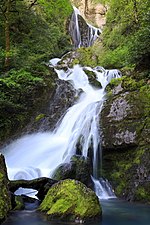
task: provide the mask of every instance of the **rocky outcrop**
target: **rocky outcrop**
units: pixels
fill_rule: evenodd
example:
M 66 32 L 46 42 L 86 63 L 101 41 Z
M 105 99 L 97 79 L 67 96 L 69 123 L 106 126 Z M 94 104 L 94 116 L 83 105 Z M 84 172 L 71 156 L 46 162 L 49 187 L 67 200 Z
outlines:
M 37 110 L 36 113 L 29 124 L 26 128 L 27 132 L 40 131 L 54 130 L 55 127 L 59 122 L 63 116 L 64 112 L 73 104 L 75 97 L 75 89 L 74 91 L 72 85 L 62 80 L 55 80 L 56 84 L 56 89 L 53 93 L 52 95 L 47 96 L 47 101 L 42 103 L 43 107 L 40 108 L 40 110 Z
M 83 183 L 87 186 L 91 188 L 93 187 L 93 183 L 91 177 L 92 171 L 92 167 L 90 162 L 89 159 L 82 156 L 73 156 L 70 161 L 70 163 L 66 163 L 59 166 L 54 173 L 53 178 L 56 180 L 72 179 L 78 180 L 79 181 Z
M 150 203 L 150 196 L 149 198 L 150 190 L 150 161 L 149 163 L 150 151 L 150 122 L 149 118 L 150 112 L 150 88 L 148 84 L 144 84 L 144 81 L 137 81 L 131 78 L 123 77 L 120 82 L 117 86 L 113 87 L 113 91 L 110 90 L 108 99 L 105 101 L 103 109 L 101 115 L 101 134 L 102 144 L 104 159 L 104 173 L 105 177 L 109 179 L 112 183 L 117 195 L 125 198 L 128 200 L 136 200 L 145 202 Z
M 8 188 L 8 180 L 6 167 L 5 162 L 5 160 L 2 154 L 0 152 L 0 223 L 6 218 L 8 213 L 11 209 L 11 198 Z
M 40 199 L 38 200 L 43 200 L 49 189 L 53 184 L 57 183 L 57 181 L 49 178 L 44 177 L 40 177 L 42 178 L 39 178 L 31 180 L 18 180 L 10 181 L 9 184 L 9 189 L 13 194 L 18 188 L 22 187 L 20 188 L 29 188 L 34 189 L 38 191 L 37 196 Z
M 106 20 L 107 6 L 103 5 L 100 3 L 95 3 L 91 0 L 79 0 L 81 1 L 75 0 L 71 0 L 71 1 L 79 10 L 82 16 L 85 20 L 89 21 L 89 23 L 94 24 L 96 26 L 101 28 L 102 29 L 106 22 Z
M 49 219 L 53 220 L 57 219 L 58 220 L 69 221 L 79 223 L 83 223 L 86 221 L 91 220 L 100 219 L 102 213 L 98 198 L 94 192 L 90 189 L 88 189 L 85 185 L 78 181 L 68 179 L 68 180 L 61 181 L 51 187 L 48 192 L 45 198 L 41 204 L 39 209 L 44 212 L 45 212 L 48 218 Z

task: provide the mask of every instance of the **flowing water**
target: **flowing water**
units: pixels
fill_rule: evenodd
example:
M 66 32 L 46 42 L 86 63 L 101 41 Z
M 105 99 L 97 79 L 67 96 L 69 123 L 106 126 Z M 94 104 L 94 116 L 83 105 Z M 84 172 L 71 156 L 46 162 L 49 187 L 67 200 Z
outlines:
M 101 221 L 94 222 L 90 223 L 85 223 L 85 225 L 149 225 L 150 223 L 150 207 L 140 204 L 130 203 L 118 200 L 119 199 L 113 199 L 111 200 L 102 200 L 101 203 L 103 211 L 103 216 Z M 41 214 L 35 210 L 30 207 L 27 206 L 27 210 L 21 211 L 12 212 L 7 220 L 2 224 L 5 225 L 56 225 L 70 225 L 73 223 L 64 223 L 47 221 L 44 215 Z
M 59 79 L 70 82 L 77 93 L 78 97 L 73 106 L 68 109 L 63 118 L 59 121 L 58 125 L 53 132 L 41 132 L 23 136 L 23 137 L 15 141 L 4 149 L 2 151 L 5 156 L 9 178 L 14 180 L 21 179 L 31 179 L 44 176 L 47 177 L 51 177 L 55 169 L 61 164 L 69 161 L 72 155 L 76 154 L 76 147 L 79 142 L 81 147 L 83 156 L 87 157 L 89 148 L 93 149 L 93 174 L 92 178 L 95 185 L 95 189 L 96 193 L 101 200 L 101 204 L 103 209 L 103 220 L 96 223 L 92 223 L 92 225 L 150 225 L 150 208 L 142 205 L 131 204 L 117 200 L 108 181 L 98 177 L 97 173 L 98 163 L 97 156 L 100 152 L 100 142 L 99 117 L 105 98 L 105 88 L 112 78 L 116 78 L 120 77 L 120 72 L 117 70 L 106 70 L 99 66 L 95 68 L 86 67 L 82 67 L 78 65 L 74 66 L 74 68 L 70 68 L 66 71 L 56 69 L 57 68 L 57 64 L 61 59 L 56 59 L 50 60 L 52 68 L 56 66 L 55 70 L 58 75 Z M 4 225 L 23 225 L 27 224 L 32 225 L 56 225 L 56 223 L 48 222 L 45 217 L 37 212 L 34 207 L 27 207 L 25 211 L 12 212 Z M 74 6 L 74 13 L 71 20 L 70 29 L 74 43 L 76 48 L 83 46 L 83 43 L 81 39 L 81 32 L 78 19 L 80 13 Z M 91 46 L 101 32 L 101 30 L 92 26 L 87 23 L 88 29 L 88 46 Z M 96 88 L 90 84 L 86 71 L 92 71 L 95 75 L 97 81 L 101 84 L 101 88 Z
M 13 180 L 24 179 L 32 179 L 44 176 L 47 177 L 51 177 L 55 169 L 62 163 L 69 162 L 71 157 L 76 153 L 76 147 L 79 142 L 82 150 L 82 156 L 87 157 L 88 153 L 89 147 L 93 149 L 93 176 L 96 177 L 98 165 L 97 162 L 97 153 L 99 150 L 100 145 L 99 132 L 99 114 L 102 107 L 105 94 L 105 87 L 113 77 L 119 77 L 119 71 L 115 70 L 106 70 L 100 67 L 97 67 L 93 69 L 88 67 L 84 68 L 75 64 L 74 68 L 69 68 L 67 71 L 54 69 L 58 75 L 59 79 L 61 79 L 71 83 L 73 87 L 79 94 L 78 98 L 74 105 L 68 109 L 65 115 L 53 132 L 37 133 L 24 136 L 5 148 L 4 151 L 8 172 L 9 178 Z M 85 72 L 86 69 L 94 72 L 97 80 L 101 84 L 102 88 L 96 88 L 91 85 Z M 50 63 L 56 66 L 59 59 L 53 59 Z M 94 182 L 98 191 L 102 185 L 100 187 L 100 181 Z M 104 196 L 104 192 L 100 197 Z M 104 197 L 109 198 L 109 195 Z
M 74 6 L 73 5 L 74 13 L 72 15 L 69 27 L 69 31 L 72 38 L 72 40 L 74 44 L 75 48 L 79 48 L 83 46 L 85 47 L 92 46 L 95 41 L 100 35 L 102 32 L 100 28 L 97 28 L 85 22 L 84 26 L 84 32 L 83 34 L 83 29 L 80 25 L 81 16 L 79 10 Z M 86 32 L 86 36 L 85 38 L 85 34 Z M 84 38 L 83 36 L 84 33 Z

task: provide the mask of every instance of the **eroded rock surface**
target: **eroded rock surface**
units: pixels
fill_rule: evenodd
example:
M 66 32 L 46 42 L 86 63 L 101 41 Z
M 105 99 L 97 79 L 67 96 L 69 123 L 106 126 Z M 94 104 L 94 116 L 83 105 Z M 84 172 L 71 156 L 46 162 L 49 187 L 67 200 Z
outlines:
M 144 83 L 140 86 L 140 83 L 131 78 L 122 78 L 119 85 L 113 88 L 108 95 L 109 96 L 105 102 L 101 115 L 101 136 L 102 142 L 103 156 L 104 176 L 112 183 L 116 193 L 118 196 L 126 198 L 128 200 L 132 200 L 150 203 L 150 159 L 149 161 L 150 153 L 150 121 L 149 117 L 150 113 L 150 88 L 148 84 Z

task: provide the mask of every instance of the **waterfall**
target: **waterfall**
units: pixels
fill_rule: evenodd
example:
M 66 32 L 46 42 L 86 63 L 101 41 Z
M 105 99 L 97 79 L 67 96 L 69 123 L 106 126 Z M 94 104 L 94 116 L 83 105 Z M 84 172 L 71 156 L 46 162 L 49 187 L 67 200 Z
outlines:
M 69 161 L 72 155 L 76 154 L 76 146 L 79 140 L 82 147 L 82 155 L 87 157 L 89 147 L 93 148 L 93 170 L 96 172 L 98 166 L 96 158 L 99 145 L 99 114 L 102 107 L 105 94 L 105 87 L 113 77 L 120 77 L 118 70 L 106 70 L 101 67 L 97 67 L 93 69 L 87 66 L 86 69 L 94 72 L 98 81 L 102 84 L 102 88 L 98 89 L 90 85 L 88 78 L 85 72 L 85 68 L 78 65 L 76 65 L 72 68 L 68 68 L 67 71 L 55 69 L 55 70 L 58 75 L 59 79 L 61 79 L 71 83 L 75 90 L 80 93 L 77 100 L 73 106 L 69 108 L 59 124 L 52 132 L 37 133 L 24 136 L 11 144 L 4 149 L 4 153 L 8 170 L 9 179 L 31 179 L 44 176 L 51 177 L 55 169 L 61 164 Z M 55 66 L 60 59 L 54 59 L 50 62 Z
M 120 72 L 117 70 L 106 70 L 102 67 L 98 66 L 94 68 L 86 67 L 82 67 L 76 64 L 73 68 L 69 68 L 65 71 L 57 68 L 57 64 L 62 60 L 56 57 L 55 59 L 50 60 L 50 67 L 54 67 L 59 79 L 71 83 L 73 88 L 77 91 L 78 97 L 74 105 L 65 112 L 64 116 L 52 132 L 39 132 L 24 136 L 5 147 L 2 151 L 5 156 L 9 179 L 13 180 L 24 179 L 32 179 L 40 177 L 51 177 L 56 168 L 63 163 L 69 162 L 72 156 L 76 154 L 77 146 L 80 142 L 82 156 L 87 157 L 88 155 L 89 147 L 93 152 L 93 181 L 97 195 L 101 198 L 108 198 L 114 196 L 113 192 L 110 191 L 110 187 L 106 181 L 101 179 L 97 181 L 98 162 L 97 157 L 100 151 L 100 144 L 99 115 L 101 111 L 105 97 L 105 88 L 112 78 L 116 78 L 120 77 Z M 74 44 L 76 48 L 84 46 L 83 37 L 82 39 L 83 34 L 79 25 L 79 12 L 74 6 L 74 12 L 70 24 L 70 30 Z M 91 46 L 101 32 L 101 30 L 90 25 L 85 22 L 87 29 L 86 46 Z M 102 88 L 97 88 L 90 84 L 86 71 L 92 71 L 95 75 L 96 79 L 100 84 Z
M 95 40 L 99 37 L 102 32 L 100 28 L 97 28 L 87 23 L 86 22 L 82 17 L 80 14 L 79 10 L 74 6 L 73 7 L 74 11 L 71 18 L 69 26 L 69 31 L 72 38 L 73 43 L 75 47 L 76 48 L 92 46 Z

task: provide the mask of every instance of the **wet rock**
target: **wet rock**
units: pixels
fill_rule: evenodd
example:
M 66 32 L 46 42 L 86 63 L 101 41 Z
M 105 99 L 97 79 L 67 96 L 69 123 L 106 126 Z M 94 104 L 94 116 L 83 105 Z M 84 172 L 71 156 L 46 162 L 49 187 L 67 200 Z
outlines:
M 39 178 L 31 180 L 18 180 L 10 181 L 9 184 L 9 189 L 13 194 L 18 188 L 22 187 L 23 188 L 29 188 L 34 189 L 38 191 L 37 197 L 41 200 L 44 198 L 47 193 L 47 192 L 52 185 L 56 183 L 57 183 L 57 181 L 49 178 L 44 177 L 40 177 L 42 178 Z
M 94 1 L 90 0 L 84 1 L 86 0 L 81 0 L 79 1 L 75 0 L 71 0 L 75 6 L 77 6 L 80 11 L 80 12 L 84 19 L 85 19 L 91 23 L 92 24 L 94 24 L 99 27 L 103 28 L 106 22 L 106 19 L 107 7 L 99 3 L 95 3 Z
M 100 204 L 98 198 L 94 192 L 90 189 L 85 186 L 85 185 L 78 181 L 67 179 L 69 180 L 64 180 L 59 182 L 51 187 L 48 192 L 45 198 L 41 204 L 39 208 L 39 210 L 45 212 L 48 218 L 48 219 L 52 220 L 71 221 L 69 222 L 83 223 L 90 220 L 90 221 L 94 221 L 96 219 L 100 219 L 101 217 L 102 212 Z
M 102 144 L 103 148 L 108 149 L 126 148 L 130 146 L 137 146 L 138 144 L 139 138 L 138 131 L 139 125 L 140 127 L 143 122 L 143 120 L 141 124 L 140 120 L 141 112 L 138 107 L 138 104 L 135 104 L 134 99 L 132 100 L 131 94 L 129 92 L 123 93 L 122 93 L 107 100 L 104 104 L 104 106 L 101 114 L 102 132 Z
M 5 162 L 4 156 L 0 153 L 0 223 L 6 218 L 8 213 L 11 209 L 11 196 L 9 192 L 8 185 L 8 179 L 6 167 Z
M 104 175 L 111 183 L 114 189 L 117 196 L 127 199 L 129 201 L 140 201 L 145 203 L 150 203 L 150 197 L 149 199 L 150 191 L 150 175 L 149 177 L 150 171 L 149 153 L 150 151 L 150 122 L 149 118 L 150 112 L 150 90 L 148 85 L 143 83 L 143 81 L 136 81 L 131 78 L 125 77 L 120 80 L 119 88 L 117 92 L 114 86 L 113 89 L 108 95 L 108 97 L 104 104 L 100 119 L 102 147 L 103 151 L 103 169 Z
M 58 180 L 62 180 L 70 178 L 70 179 L 74 179 L 80 181 L 86 185 L 87 186 L 91 188 L 93 188 L 93 183 L 91 177 L 92 170 L 90 161 L 89 159 L 82 156 L 78 156 L 76 155 L 71 158 L 70 163 L 66 163 L 59 166 L 54 173 L 53 178 L 53 179 Z

